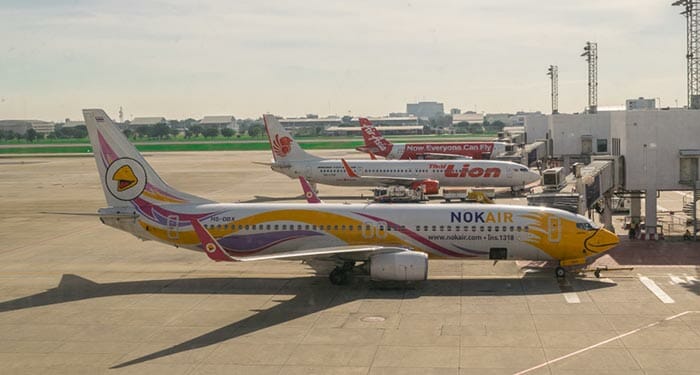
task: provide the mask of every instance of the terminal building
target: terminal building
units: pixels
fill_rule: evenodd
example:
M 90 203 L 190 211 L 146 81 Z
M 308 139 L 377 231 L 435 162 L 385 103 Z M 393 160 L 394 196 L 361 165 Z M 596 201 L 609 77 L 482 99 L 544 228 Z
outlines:
M 643 236 L 648 239 L 658 239 L 656 192 L 690 190 L 694 196 L 691 213 L 694 219 L 700 186 L 698 160 L 700 156 L 700 111 L 682 109 L 650 110 L 615 111 L 581 114 L 530 115 L 525 118 L 525 131 L 528 142 L 539 140 L 547 143 L 547 153 L 550 160 L 569 171 L 575 163 L 589 164 L 593 161 L 604 159 L 615 160 L 618 179 L 613 186 L 602 186 L 599 195 L 614 194 L 631 198 L 631 219 L 638 221 L 645 217 L 645 230 Z M 642 215 L 640 206 L 642 197 L 647 202 Z M 587 181 L 587 185 L 598 184 L 593 181 Z

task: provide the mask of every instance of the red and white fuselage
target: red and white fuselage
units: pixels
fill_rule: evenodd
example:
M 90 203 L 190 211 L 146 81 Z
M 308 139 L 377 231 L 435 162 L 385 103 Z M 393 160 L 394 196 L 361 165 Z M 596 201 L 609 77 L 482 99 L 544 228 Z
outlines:
M 456 142 L 434 143 L 393 143 L 383 137 L 376 127 L 366 118 L 359 118 L 360 122 L 364 141 L 364 147 L 359 147 L 357 150 L 390 159 L 410 160 L 421 159 L 490 159 L 492 155 L 500 154 L 505 151 L 507 143 L 486 141 L 480 142 Z

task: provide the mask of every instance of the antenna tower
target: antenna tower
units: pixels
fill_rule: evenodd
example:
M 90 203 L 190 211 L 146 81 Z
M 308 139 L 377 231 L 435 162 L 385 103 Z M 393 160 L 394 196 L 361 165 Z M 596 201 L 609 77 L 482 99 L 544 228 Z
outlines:
M 119 122 L 121 123 L 125 122 L 123 120 L 123 109 L 120 105 L 119 112 Z
M 585 56 L 588 64 L 588 113 L 597 113 L 597 91 L 598 86 L 597 73 L 597 62 L 598 58 L 597 49 L 597 42 L 587 42 L 583 52 L 580 56 Z
M 558 107 L 558 65 L 550 65 L 547 74 L 550 78 L 551 82 L 551 96 L 552 114 L 559 114 Z
M 687 21 L 687 85 L 688 107 L 692 109 L 700 109 L 700 19 L 698 16 L 698 12 L 700 5 L 700 1 L 695 0 L 678 0 L 672 3 L 672 6 L 681 6 L 686 9 L 680 14 L 685 16 Z

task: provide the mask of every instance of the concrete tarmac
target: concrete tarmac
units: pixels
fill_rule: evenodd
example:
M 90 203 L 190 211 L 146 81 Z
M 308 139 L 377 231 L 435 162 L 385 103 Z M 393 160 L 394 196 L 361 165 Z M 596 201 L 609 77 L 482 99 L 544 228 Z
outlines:
M 431 261 L 428 281 L 410 286 L 375 284 L 358 277 L 347 286 L 335 286 L 300 262 L 213 263 L 205 255 L 141 240 L 101 224 L 97 217 L 48 215 L 42 211 L 94 212 L 105 204 L 93 157 L 63 158 L 0 158 L 0 373 L 5 374 L 159 374 L 688 374 L 700 373 L 700 250 L 694 242 L 657 245 L 627 241 L 597 263 L 621 266 L 632 264 L 635 270 L 604 272 L 600 280 L 589 274 L 557 282 L 551 270 L 529 262 Z M 299 183 L 252 162 L 270 162 L 270 152 L 152 153 L 146 158 L 166 181 L 179 189 L 219 201 L 302 201 Z M 370 192 L 366 189 L 319 186 L 322 200 L 344 201 Z M 345 156 L 347 151 L 317 151 L 320 156 Z M 525 205 L 524 197 L 500 201 Z

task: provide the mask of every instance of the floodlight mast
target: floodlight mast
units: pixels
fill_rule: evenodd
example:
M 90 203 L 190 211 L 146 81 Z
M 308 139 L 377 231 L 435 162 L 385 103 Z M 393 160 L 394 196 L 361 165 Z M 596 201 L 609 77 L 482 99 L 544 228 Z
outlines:
M 687 21 L 687 51 L 686 55 L 687 63 L 687 92 L 688 108 L 695 109 L 700 109 L 700 18 L 698 15 L 698 9 L 700 6 L 700 1 L 694 0 L 678 0 L 672 3 L 672 6 L 681 6 L 686 9 L 680 14 L 685 16 Z
M 587 42 L 583 52 L 580 56 L 585 56 L 588 64 L 588 113 L 597 113 L 597 89 L 598 85 L 597 74 L 597 42 Z
M 558 107 L 558 65 L 550 65 L 547 74 L 550 78 L 551 82 L 551 96 L 552 114 L 559 114 Z

